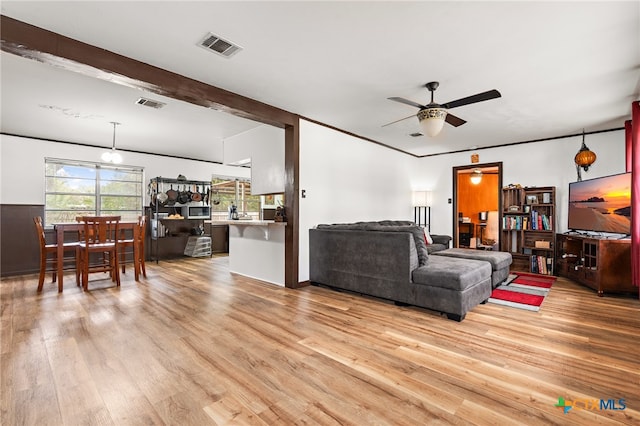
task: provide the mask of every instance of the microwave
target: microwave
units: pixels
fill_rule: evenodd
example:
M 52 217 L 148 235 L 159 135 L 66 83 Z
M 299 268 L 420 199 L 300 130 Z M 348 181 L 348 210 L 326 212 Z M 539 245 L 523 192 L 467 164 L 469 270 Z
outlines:
M 182 213 L 181 213 L 184 218 L 191 219 L 210 219 L 211 215 L 211 210 L 210 206 L 204 205 L 186 205 L 182 207 Z

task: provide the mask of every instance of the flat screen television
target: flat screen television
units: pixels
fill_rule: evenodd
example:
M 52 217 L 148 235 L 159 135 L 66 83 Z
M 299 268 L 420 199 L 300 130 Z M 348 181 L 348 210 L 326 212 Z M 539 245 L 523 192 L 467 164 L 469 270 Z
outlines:
M 622 234 L 630 235 L 631 229 L 631 173 L 624 173 L 575 182 L 569 184 L 569 195 L 568 228 L 574 230 Z

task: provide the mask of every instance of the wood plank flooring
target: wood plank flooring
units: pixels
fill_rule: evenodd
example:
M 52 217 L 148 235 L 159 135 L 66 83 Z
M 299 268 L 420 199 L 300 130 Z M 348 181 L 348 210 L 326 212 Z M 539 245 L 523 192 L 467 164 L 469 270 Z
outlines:
M 136 284 L 130 271 L 123 277 L 120 289 L 91 275 L 90 292 L 82 293 L 70 276 L 61 295 L 51 283 L 38 295 L 36 275 L 1 280 L 0 423 L 4 425 L 232 425 L 406 425 L 451 424 L 499 425 L 640 424 L 640 302 L 632 296 L 597 297 L 593 291 L 559 278 L 538 313 L 490 304 L 478 306 L 459 324 L 428 310 L 397 306 L 381 300 L 315 287 L 291 290 L 228 273 L 226 257 L 147 263 L 147 278 Z M 568 400 L 614 400 L 625 399 L 625 410 L 571 409 L 566 415 L 556 405 L 560 396 Z

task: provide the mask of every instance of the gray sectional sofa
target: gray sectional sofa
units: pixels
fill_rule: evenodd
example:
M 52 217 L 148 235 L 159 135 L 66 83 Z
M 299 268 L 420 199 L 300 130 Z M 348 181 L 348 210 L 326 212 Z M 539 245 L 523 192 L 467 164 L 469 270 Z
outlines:
M 309 230 L 310 258 L 310 280 L 312 284 L 319 284 L 390 300 L 397 303 L 417 306 L 444 313 L 450 319 L 461 321 L 468 311 L 489 298 L 492 290 L 492 265 L 487 261 L 448 256 L 430 254 L 421 228 L 408 221 L 382 221 L 345 224 L 321 225 Z M 446 239 L 446 245 L 438 253 L 447 252 L 448 243 Z

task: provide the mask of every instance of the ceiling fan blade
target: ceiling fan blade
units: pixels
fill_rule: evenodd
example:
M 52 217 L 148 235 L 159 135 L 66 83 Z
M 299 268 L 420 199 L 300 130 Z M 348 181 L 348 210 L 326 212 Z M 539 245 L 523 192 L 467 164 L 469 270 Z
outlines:
M 443 108 L 450 109 L 455 108 L 461 106 L 489 100 L 501 97 L 500 91 L 499 93 L 496 89 L 474 95 L 456 100 L 443 104 L 442 105 Z
M 409 116 L 392 122 L 383 125 L 380 127 L 385 127 L 405 120 L 411 118 L 416 117 L 416 114 L 413 114 Z
M 462 125 L 466 123 L 466 120 L 464 120 L 460 118 L 449 113 L 447 113 L 445 120 L 447 123 L 455 127 L 461 126 Z
M 402 98 L 398 97 L 392 97 L 388 98 L 388 99 L 408 105 L 416 107 L 421 109 L 426 108 L 426 106 L 418 104 L 418 103 Z

